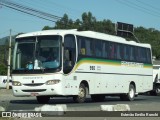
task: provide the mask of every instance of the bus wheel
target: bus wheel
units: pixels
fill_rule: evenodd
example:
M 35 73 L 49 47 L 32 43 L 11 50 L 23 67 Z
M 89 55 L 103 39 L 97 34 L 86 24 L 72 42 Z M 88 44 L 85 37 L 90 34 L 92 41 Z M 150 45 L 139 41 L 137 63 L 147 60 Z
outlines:
M 50 97 L 46 96 L 38 96 L 36 97 L 38 102 L 38 103 L 43 104 L 48 103 L 50 99 Z
M 91 95 L 91 99 L 95 102 L 99 102 L 104 101 L 105 97 L 105 95 Z
M 120 100 L 125 101 L 126 99 L 126 95 L 125 94 L 121 94 L 120 96 Z
M 120 99 L 123 101 L 127 101 L 125 100 L 129 101 L 133 101 L 135 97 L 135 88 L 133 84 L 130 84 L 129 88 L 129 92 L 126 94 L 120 94 Z
M 135 96 L 135 88 L 133 84 L 130 84 L 129 89 L 129 91 L 127 95 L 127 100 L 132 101 L 134 100 Z
M 155 95 L 158 96 L 160 95 L 160 85 L 157 85 L 155 89 Z
M 79 103 L 83 103 L 85 101 L 86 97 L 86 88 L 84 84 L 82 82 L 79 87 L 79 91 L 78 95 L 74 96 L 73 99 L 75 102 Z

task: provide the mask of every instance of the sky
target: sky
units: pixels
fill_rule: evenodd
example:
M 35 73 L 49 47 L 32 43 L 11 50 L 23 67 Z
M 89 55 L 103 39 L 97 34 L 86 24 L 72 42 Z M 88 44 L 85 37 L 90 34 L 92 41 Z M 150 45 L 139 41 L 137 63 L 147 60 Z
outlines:
M 115 23 L 118 22 L 123 22 L 127 23 L 132 24 L 136 27 L 142 26 L 146 28 L 153 28 L 157 30 L 160 30 L 160 0 L 9 0 L 32 8 L 52 14 L 61 17 L 66 13 L 72 20 L 81 19 L 81 17 L 82 13 L 90 11 L 94 17 L 98 20 L 108 19 Z M 12 34 L 15 34 L 23 32 L 24 33 L 42 30 L 43 26 L 48 26 L 52 27 L 56 24 L 53 22 L 48 21 L 32 16 L 28 15 L 0 5 L 0 38 L 9 35 L 9 30 L 12 29 Z

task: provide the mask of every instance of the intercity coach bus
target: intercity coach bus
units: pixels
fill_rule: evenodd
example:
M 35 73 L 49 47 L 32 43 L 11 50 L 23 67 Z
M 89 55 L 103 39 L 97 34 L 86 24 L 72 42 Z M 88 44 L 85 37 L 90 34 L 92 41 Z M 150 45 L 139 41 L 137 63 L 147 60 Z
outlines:
M 132 101 L 138 93 L 141 93 L 152 90 L 153 85 L 152 78 L 152 59 L 151 46 L 148 44 L 139 43 L 132 41 L 127 41 L 124 38 L 107 34 L 90 31 L 64 30 L 48 30 L 42 31 L 29 33 L 20 35 L 16 37 L 14 51 L 13 56 L 12 79 L 12 87 L 14 96 L 36 96 L 38 103 L 47 103 L 51 97 L 62 96 L 68 96 L 73 97 L 73 100 L 80 103 L 85 102 L 86 96 L 90 95 L 93 101 L 103 101 L 106 95 L 119 95 L 121 100 L 127 100 Z

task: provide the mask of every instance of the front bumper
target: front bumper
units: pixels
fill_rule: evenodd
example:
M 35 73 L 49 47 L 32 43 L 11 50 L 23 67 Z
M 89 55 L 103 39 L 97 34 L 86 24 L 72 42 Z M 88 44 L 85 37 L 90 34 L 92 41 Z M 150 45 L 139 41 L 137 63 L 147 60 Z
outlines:
M 13 95 L 18 97 L 19 95 L 19 97 L 26 96 L 41 96 L 45 95 L 50 96 L 58 95 L 62 95 L 62 88 L 60 83 L 53 85 L 49 85 L 43 84 L 39 86 L 24 86 L 26 85 L 18 86 L 12 86 L 13 94 Z

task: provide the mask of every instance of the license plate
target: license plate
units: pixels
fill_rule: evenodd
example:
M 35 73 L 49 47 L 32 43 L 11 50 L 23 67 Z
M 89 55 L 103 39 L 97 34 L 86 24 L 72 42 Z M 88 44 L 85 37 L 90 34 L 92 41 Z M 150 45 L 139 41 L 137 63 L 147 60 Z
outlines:
M 38 96 L 38 93 L 31 93 L 31 96 Z

